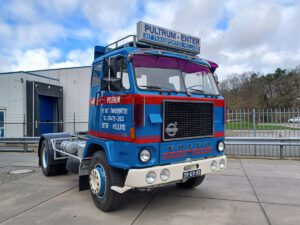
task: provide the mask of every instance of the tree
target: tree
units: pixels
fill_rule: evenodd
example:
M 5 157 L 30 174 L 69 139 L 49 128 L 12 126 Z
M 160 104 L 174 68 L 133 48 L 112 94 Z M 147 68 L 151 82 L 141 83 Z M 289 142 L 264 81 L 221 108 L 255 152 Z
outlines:
M 220 83 L 220 89 L 222 94 L 225 98 L 229 109 L 256 108 L 287 108 L 300 106 L 300 65 L 294 69 L 290 70 L 278 68 L 272 73 L 265 75 L 253 72 L 232 75 L 227 79 Z

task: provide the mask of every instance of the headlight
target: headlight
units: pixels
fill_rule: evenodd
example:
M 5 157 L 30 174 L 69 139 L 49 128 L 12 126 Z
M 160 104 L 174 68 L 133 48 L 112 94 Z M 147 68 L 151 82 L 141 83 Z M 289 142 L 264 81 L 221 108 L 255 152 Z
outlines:
M 217 147 L 218 151 L 223 152 L 225 149 L 225 143 L 223 141 L 219 141 L 217 145 Z
M 167 181 L 169 179 L 170 175 L 170 171 L 167 169 L 163 169 L 160 174 L 160 177 L 162 181 Z
M 149 161 L 151 158 L 151 153 L 148 149 L 145 149 L 141 150 L 141 151 L 139 155 L 140 160 L 144 163 Z
M 225 167 L 225 159 L 221 159 L 219 164 L 219 168 L 222 169 L 226 168 Z
M 212 171 L 215 171 L 216 170 L 218 165 L 216 160 L 213 160 L 211 163 L 210 167 Z
M 156 178 L 156 173 L 153 171 L 151 171 L 147 173 L 146 178 L 146 182 L 149 184 L 151 184 L 155 182 Z

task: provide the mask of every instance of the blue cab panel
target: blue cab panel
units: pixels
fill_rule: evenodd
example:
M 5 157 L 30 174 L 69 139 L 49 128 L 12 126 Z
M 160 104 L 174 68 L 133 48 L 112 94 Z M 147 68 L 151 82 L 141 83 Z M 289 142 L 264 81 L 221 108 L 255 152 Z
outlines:
M 217 156 L 224 154 L 216 149 L 219 141 L 224 141 L 224 100 L 222 96 L 211 96 L 198 93 L 187 94 L 186 92 L 161 92 L 154 90 L 145 90 L 138 87 L 134 67 L 132 60 L 132 56 L 136 54 L 144 54 L 142 49 L 133 47 L 125 47 L 110 52 L 95 58 L 93 65 L 89 107 L 89 121 L 88 140 L 83 156 L 86 157 L 90 156 L 91 146 L 96 145 L 105 151 L 108 162 L 111 166 L 124 169 L 149 167 L 158 165 L 162 165 L 181 162 L 189 159 L 193 160 Z M 212 132 L 209 137 L 185 138 L 178 140 L 174 140 L 164 141 L 163 134 L 166 130 L 163 113 L 164 109 L 164 102 L 169 101 L 204 103 L 212 103 Z M 118 82 L 119 78 L 128 77 L 121 82 L 122 88 L 116 91 L 109 89 L 105 85 L 112 72 L 109 72 L 112 67 L 109 63 L 115 62 L 115 68 L 116 76 L 112 82 Z M 196 58 L 191 58 L 177 53 L 165 52 L 164 56 L 184 60 L 189 60 L 195 63 L 203 65 L 203 67 L 208 68 L 211 62 Z M 144 163 L 139 160 L 139 154 L 143 149 L 147 149 L 151 151 L 151 161 Z M 161 55 L 161 51 L 152 51 L 150 55 Z M 115 83 L 111 83 L 109 87 L 114 87 Z M 121 68 L 119 75 L 117 67 Z M 176 131 L 177 128 L 167 128 Z

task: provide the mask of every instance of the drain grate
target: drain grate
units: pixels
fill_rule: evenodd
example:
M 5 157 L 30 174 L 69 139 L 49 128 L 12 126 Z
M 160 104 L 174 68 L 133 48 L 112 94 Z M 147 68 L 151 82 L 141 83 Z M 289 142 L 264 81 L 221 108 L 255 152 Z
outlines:
M 34 172 L 36 170 L 30 169 L 17 169 L 19 170 L 14 170 L 9 172 L 9 174 L 25 174 Z

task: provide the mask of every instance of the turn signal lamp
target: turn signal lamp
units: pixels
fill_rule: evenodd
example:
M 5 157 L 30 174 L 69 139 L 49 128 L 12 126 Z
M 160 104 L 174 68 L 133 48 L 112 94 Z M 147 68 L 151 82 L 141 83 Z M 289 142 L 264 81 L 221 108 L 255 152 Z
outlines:
M 136 132 L 134 127 L 130 128 L 130 137 L 131 139 L 135 139 L 136 137 Z

